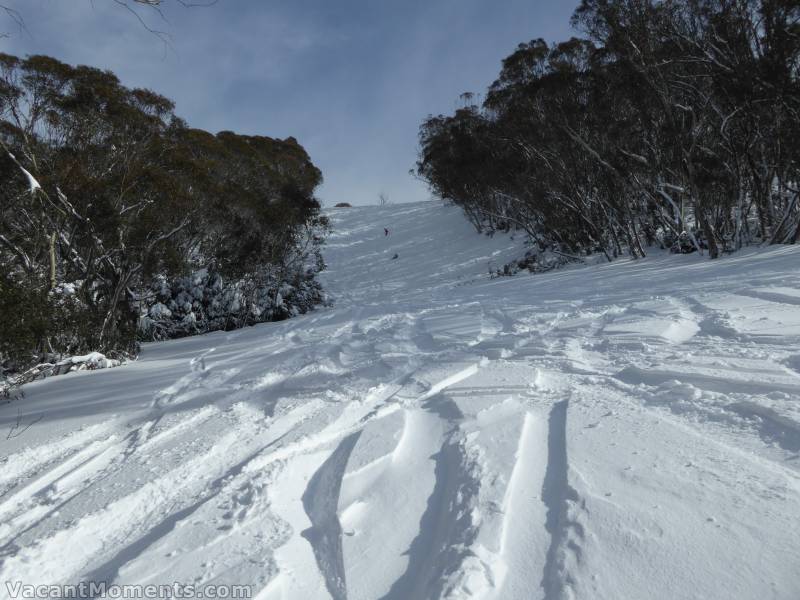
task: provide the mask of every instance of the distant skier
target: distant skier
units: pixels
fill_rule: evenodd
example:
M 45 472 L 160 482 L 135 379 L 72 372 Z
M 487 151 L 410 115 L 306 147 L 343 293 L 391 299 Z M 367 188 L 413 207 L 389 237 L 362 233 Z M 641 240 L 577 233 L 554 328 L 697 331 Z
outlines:
M 395 253 L 392 258 L 392 260 L 398 259 L 399 257 L 400 256 L 396 253 Z
M 388 228 L 384 228 L 384 230 L 385 236 L 389 236 L 389 232 Z

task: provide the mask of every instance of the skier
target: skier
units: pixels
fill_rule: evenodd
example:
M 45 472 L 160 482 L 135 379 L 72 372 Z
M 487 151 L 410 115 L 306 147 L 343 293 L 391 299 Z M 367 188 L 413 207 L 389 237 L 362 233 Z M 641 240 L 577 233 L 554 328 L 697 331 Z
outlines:
M 395 253 L 392 258 L 392 260 L 398 259 L 399 257 L 400 256 L 396 253 Z
M 390 235 L 389 234 L 389 230 L 386 228 L 384 228 L 385 237 L 386 236 Z

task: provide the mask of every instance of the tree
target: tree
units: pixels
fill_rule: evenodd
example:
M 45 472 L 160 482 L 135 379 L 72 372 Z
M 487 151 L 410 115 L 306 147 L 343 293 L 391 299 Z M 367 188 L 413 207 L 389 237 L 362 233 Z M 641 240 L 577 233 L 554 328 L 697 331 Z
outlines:
M 34 356 L 89 350 L 134 351 L 141 310 L 151 304 L 153 285 L 178 279 L 195 269 L 206 269 L 238 286 L 246 285 L 277 297 L 282 285 L 311 285 L 313 274 L 322 267 L 319 249 L 327 227 L 313 193 L 323 178 L 297 141 L 222 132 L 216 135 L 193 129 L 175 116 L 173 102 L 152 91 L 124 87 L 113 73 L 83 66 L 73 67 L 46 56 L 16 57 L 0 53 L 0 284 L 1 304 L 19 305 L 16 311 L 26 314 L 16 351 Z M 248 304 L 239 316 L 226 314 L 224 326 L 239 326 L 279 314 L 247 314 Z M 49 325 L 43 328 L 41 314 L 50 314 Z M 0 348 L 0 356 L 12 352 Z
M 609 258 L 622 254 L 640 257 L 655 243 L 682 251 L 707 250 L 712 259 L 753 242 L 796 242 L 800 236 L 798 114 L 798 71 L 800 67 L 800 5 L 782 0 L 582 0 L 571 23 L 586 36 L 550 46 L 540 39 L 521 45 L 507 57 L 482 106 L 463 106 L 451 116 L 431 117 L 422 124 L 417 172 L 438 196 L 459 205 L 478 229 L 522 228 L 541 249 L 580 255 L 602 251 Z

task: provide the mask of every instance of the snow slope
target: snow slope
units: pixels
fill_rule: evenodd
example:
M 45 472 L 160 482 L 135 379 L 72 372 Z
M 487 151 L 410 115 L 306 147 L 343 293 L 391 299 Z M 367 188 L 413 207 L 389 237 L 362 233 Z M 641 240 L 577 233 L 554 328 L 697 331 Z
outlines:
M 0 580 L 50 584 L 95 581 L 122 583 L 249 584 L 258 599 L 390 600 L 461 599 L 798 599 L 800 591 L 800 247 L 749 250 L 713 263 L 696 256 L 664 256 L 490 281 L 486 273 L 520 252 L 519 239 L 477 236 L 453 208 L 426 203 L 332 211 L 336 231 L 328 245 L 325 283 L 336 301 L 335 307 L 277 324 L 147 346 L 138 363 L 107 371 L 72 374 L 31 384 L 24 399 L 0 407 L 3 456 L 0 472 Z

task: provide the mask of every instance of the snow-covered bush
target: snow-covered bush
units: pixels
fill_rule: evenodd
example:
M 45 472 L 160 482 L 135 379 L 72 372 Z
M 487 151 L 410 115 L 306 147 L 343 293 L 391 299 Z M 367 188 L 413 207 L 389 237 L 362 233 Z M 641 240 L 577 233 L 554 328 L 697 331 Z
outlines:
M 280 277 L 278 273 L 268 272 L 257 278 L 253 277 L 227 281 L 220 275 L 201 268 L 190 276 L 176 279 L 169 283 L 164 277 L 154 282 L 151 291 L 140 301 L 139 338 L 144 341 L 167 339 L 218 330 L 228 330 L 262 322 L 277 321 L 308 312 L 315 306 L 325 302 L 325 295 L 315 277 L 315 271 L 309 270 L 295 275 L 290 282 Z

